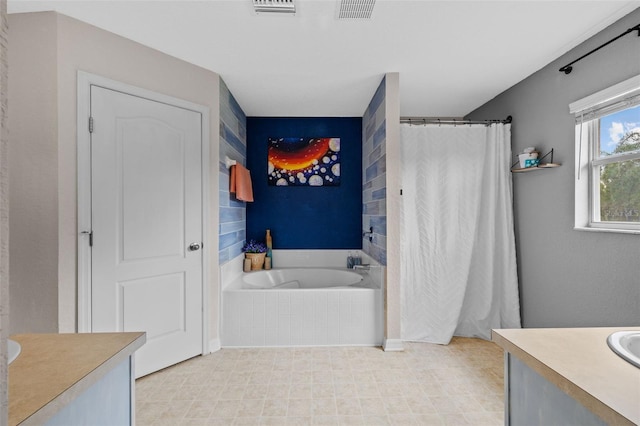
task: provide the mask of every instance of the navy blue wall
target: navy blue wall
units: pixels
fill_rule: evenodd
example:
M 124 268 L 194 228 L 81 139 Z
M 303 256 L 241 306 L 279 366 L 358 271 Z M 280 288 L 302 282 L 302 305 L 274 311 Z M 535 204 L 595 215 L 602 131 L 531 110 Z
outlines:
M 274 249 L 361 249 L 362 242 L 362 118 L 278 118 L 248 117 L 247 122 L 247 166 L 251 172 L 255 202 L 246 204 L 247 238 L 264 241 L 265 229 L 271 229 Z M 285 187 L 267 186 L 267 142 L 269 137 L 337 137 L 341 139 L 341 182 L 339 186 L 327 187 L 289 186 Z

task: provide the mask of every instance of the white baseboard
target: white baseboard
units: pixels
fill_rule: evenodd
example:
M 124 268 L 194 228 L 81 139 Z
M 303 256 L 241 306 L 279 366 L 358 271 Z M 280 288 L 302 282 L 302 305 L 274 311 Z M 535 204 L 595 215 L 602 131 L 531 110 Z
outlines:
M 211 339 L 209 343 L 209 349 L 210 353 L 213 353 L 219 351 L 221 348 L 221 343 L 220 339 Z
M 389 339 L 385 338 L 383 341 L 383 349 L 385 352 L 398 351 L 404 351 L 403 342 L 403 340 L 399 339 Z

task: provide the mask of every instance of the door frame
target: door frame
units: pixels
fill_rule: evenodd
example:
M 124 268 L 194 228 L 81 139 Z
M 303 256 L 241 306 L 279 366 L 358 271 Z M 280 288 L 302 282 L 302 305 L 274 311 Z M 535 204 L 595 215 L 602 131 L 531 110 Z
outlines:
M 209 353 L 209 314 L 210 308 L 207 302 L 209 298 L 209 275 L 211 242 L 208 238 L 210 213 L 209 202 L 210 170 L 209 163 L 210 141 L 210 111 L 209 107 L 134 86 L 84 71 L 78 70 L 77 75 L 77 278 L 77 331 L 81 333 L 91 332 L 91 251 L 88 232 L 92 230 L 91 215 L 91 141 L 89 129 L 89 120 L 91 109 L 90 91 L 92 85 L 157 102 L 193 111 L 201 114 L 201 160 L 202 172 L 201 176 L 202 206 L 201 218 L 202 222 L 202 279 L 201 286 L 202 354 Z

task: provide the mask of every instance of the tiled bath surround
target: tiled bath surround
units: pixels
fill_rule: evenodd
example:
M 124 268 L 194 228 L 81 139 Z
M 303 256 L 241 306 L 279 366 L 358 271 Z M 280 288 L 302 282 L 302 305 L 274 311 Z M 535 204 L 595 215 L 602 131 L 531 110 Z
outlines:
M 246 116 L 222 79 L 220 79 L 220 135 L 219 158 L 219 248 L 219 264 L 224 263 L 240 255 L 246 235 L 246 203 L 234 200 L 229 191 L 229 170 L 224 162 L 226 157 L 237 161 L 241 164 L 246 165 Z
M 385 106 L 386 77 L 382 81 L 365 112 L 363 118 L 363 156 L 362 160 L 363 180 L 363 197 L 362 214 L 363 228 L 367 230 L 373 226 L 373 240 L 371 243 L 367 238 L 363 242 L 363 251 L 367 253 L 382 265 L 387 265 L 386 238 L 387 233 L 386 188 L 386 114 Z
M 383 268 L 365 254 L 360 253 L 365 264 L 372 264 L 371 270 L 365 272 L 376 284 L 376 289 L 353 288 L 341 289 L 284 289 L 256 290 L 238 289 L 230 283 L 241 278 L 240 264 L 235 261 L 223 266 L 222 317 L 222 347 L 301 346 L 351 345 L 365 345 L 376 346 L 382 343 L 383 311 Z M 345 269 L 348 250 L 274 250 L 273 257 L 279 267 L 324 267 Z

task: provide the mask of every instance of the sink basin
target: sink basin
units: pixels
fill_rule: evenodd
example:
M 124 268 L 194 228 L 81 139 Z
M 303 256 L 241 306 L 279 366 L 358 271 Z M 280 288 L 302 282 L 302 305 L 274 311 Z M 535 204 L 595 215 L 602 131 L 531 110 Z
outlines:
M 10 364 L 17 358 L 21 351 L 21 347 L 19 343 L 10 339 L 7 340 L 8 346 L 8 364 Z
M 620 332 L 615 332 L 608 336 L 607 341 L 608 346 L 619 356 L 636 367 L 640 368 L 640 331 L 618 331 Z

